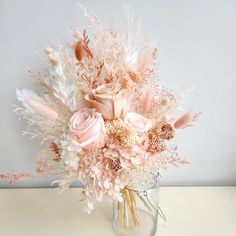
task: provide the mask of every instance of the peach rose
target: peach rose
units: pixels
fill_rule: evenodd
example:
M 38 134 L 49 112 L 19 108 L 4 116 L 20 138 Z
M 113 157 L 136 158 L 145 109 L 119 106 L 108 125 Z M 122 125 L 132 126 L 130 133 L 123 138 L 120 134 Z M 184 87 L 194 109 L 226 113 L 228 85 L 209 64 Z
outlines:
M 137 132 L 146 132 L 152 128 L 152 122 L 151 120 L 146 118 L 143 116 L 133 112 L 128 112 L 130 113 L 127 113 L 124 119 L 124 123 Z
M 88 102 L 89 106 L 96 109 L 96 111 L 101 113 L 104 118 L 105 119 L 109 120 L 117 118 L 124 117 L 128 109 L 128 97 L 126 91 L 127 90 L 121 89 L 119 85 L 114 86 L 110 84 L 105 84 L 99 86 L 90 93 L 85 96 L 85 98 Z
M 82 147 L 88 146 L 88 145 L 92 144 L 97 147 L 103 147 L 105 144 L 105 135 L 106 131 L 104 121 L 101 115 L 102 114 L 97 113 L 94 109 L 82 108 L 72 115 L 69 122 L 69 128 L 72 133 L 76 138 Z

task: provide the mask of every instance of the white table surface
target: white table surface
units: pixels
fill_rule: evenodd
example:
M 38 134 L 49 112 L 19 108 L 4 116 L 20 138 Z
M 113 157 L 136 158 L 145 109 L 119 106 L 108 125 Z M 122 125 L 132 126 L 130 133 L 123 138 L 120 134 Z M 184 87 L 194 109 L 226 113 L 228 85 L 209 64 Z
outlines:
M 93 213 L 89 215 L 82 210 L 83 204 L 79 202 L 81 190 L 75 188 L 69 190 L 58 196 L 54 189 L 0 189 L 0 236 L 100 236 L 111 236 L 115 235 L 112 227 L 112 214 L 111 203 L 99 203 Z M 236 236 L 236 187 L 162 187 L 160 193 L 160 205 L 168 220 L 166 224 L 160 220 L 159 225 L 158 236 Z

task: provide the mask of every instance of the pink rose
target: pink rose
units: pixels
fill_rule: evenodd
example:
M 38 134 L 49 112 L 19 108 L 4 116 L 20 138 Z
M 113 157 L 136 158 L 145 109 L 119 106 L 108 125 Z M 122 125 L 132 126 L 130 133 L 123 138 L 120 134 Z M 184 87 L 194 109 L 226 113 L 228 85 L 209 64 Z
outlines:
M 151 120 L 146 118 L 143 116 L 133 112 L 128 112 L 130 113 L 127 113 L 124 119 L 124 123 L 137 132 L 146 132 L 152 128 L 152 122 Z
M 105 135 L 106 131 L 104 121 L 101 115 L 102 114 L 97 113 L 94 109 L 82 108 L 72 115 L 69 122 L 69 127 L 72 134 L 76 136 L 76 138 L 82 147 L 92 144 L 96 147 L 103 147 L 105 144 Z
M 114 86 L 110 84 L 104 84 L 99 86 L 90 93 L 85 96 L 85 98 L 90 106 L 91 107 L 96 109 L 96 111 L 101 113 L 105 119 L 109 120 L 117 118 L 124 117 L 128 109 L 128 98 L 126 90 L 122 89 L 121 89 L 119 84 L 115 86 Z

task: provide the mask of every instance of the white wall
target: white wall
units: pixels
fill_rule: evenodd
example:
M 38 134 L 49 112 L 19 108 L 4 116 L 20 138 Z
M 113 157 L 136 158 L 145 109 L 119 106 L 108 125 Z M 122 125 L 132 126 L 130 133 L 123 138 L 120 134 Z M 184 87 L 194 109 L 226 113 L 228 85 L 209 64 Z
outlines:
M 151 40 L 158 42 L 159 52 L 159 65 L 161 83 L 175 89 L 187 89 L 194 86 L 195 90 L 188 99 L 187 108 L 191 106 L 197 111 L 202 110 L 203 114 L 196 126 L 179 134 L 178 139 L 180 154 L 191 162 L 189 166 L 177 169 L 172 168 L 163 180 L 163 184 L 170 185 L 236 185 L 236 92 L 236 64 L 235 60 L 236 50 L 236 0 L 174 0 L 132 1 L 133 9 L 141 19 L 143 32 L 149 34 Z M 26 67 L 40 69 L 40 59 L 43 54 L 42 49 L 53 42 L 64 42 L 72 40 L 70 28 L 74 21 L 83 24 L 85 20 L 80 9 L 75 5 L 79 2 L 87 6 L 90 11 L 96 13 L 106 22 L 117 25 L 123 16 L 121 1 L 109 0 L 89 1 L 42 0 L 38 1 L 26 0 L 0 0 L 0 138 L 0 173 L 10 170 L 29 171 L 33 170 L 34 164 L 34 156 L 40 148 L 35 141 L 29 141 L 20 134 L 24 126 L 23 122 L 19 122 L 6 105 L 7 102 L 15 103 L 15 88 L 33 87 L 33 83 L 26 73 Z M 49 179 L 40 179 L 21 182 L 15 186 L 49 186 Z M 0 187 L 9 186 L 0 181 Z

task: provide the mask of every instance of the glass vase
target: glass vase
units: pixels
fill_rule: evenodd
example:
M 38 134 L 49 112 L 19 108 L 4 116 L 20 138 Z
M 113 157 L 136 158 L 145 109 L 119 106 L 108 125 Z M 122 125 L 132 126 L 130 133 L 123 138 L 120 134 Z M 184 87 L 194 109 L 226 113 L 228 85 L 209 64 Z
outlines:
M 159 184 L 157 184 L 151 188 L 145 190 L 141 190 L 126 188 L 122 190 L 123 202 L 114 201 L 113 206 L 113 227 L 117 236 L 152 236 L 156 235 L 158 223 L 158 215 L 161 215 L 164 219 L 164 215 L 159 207 Z

